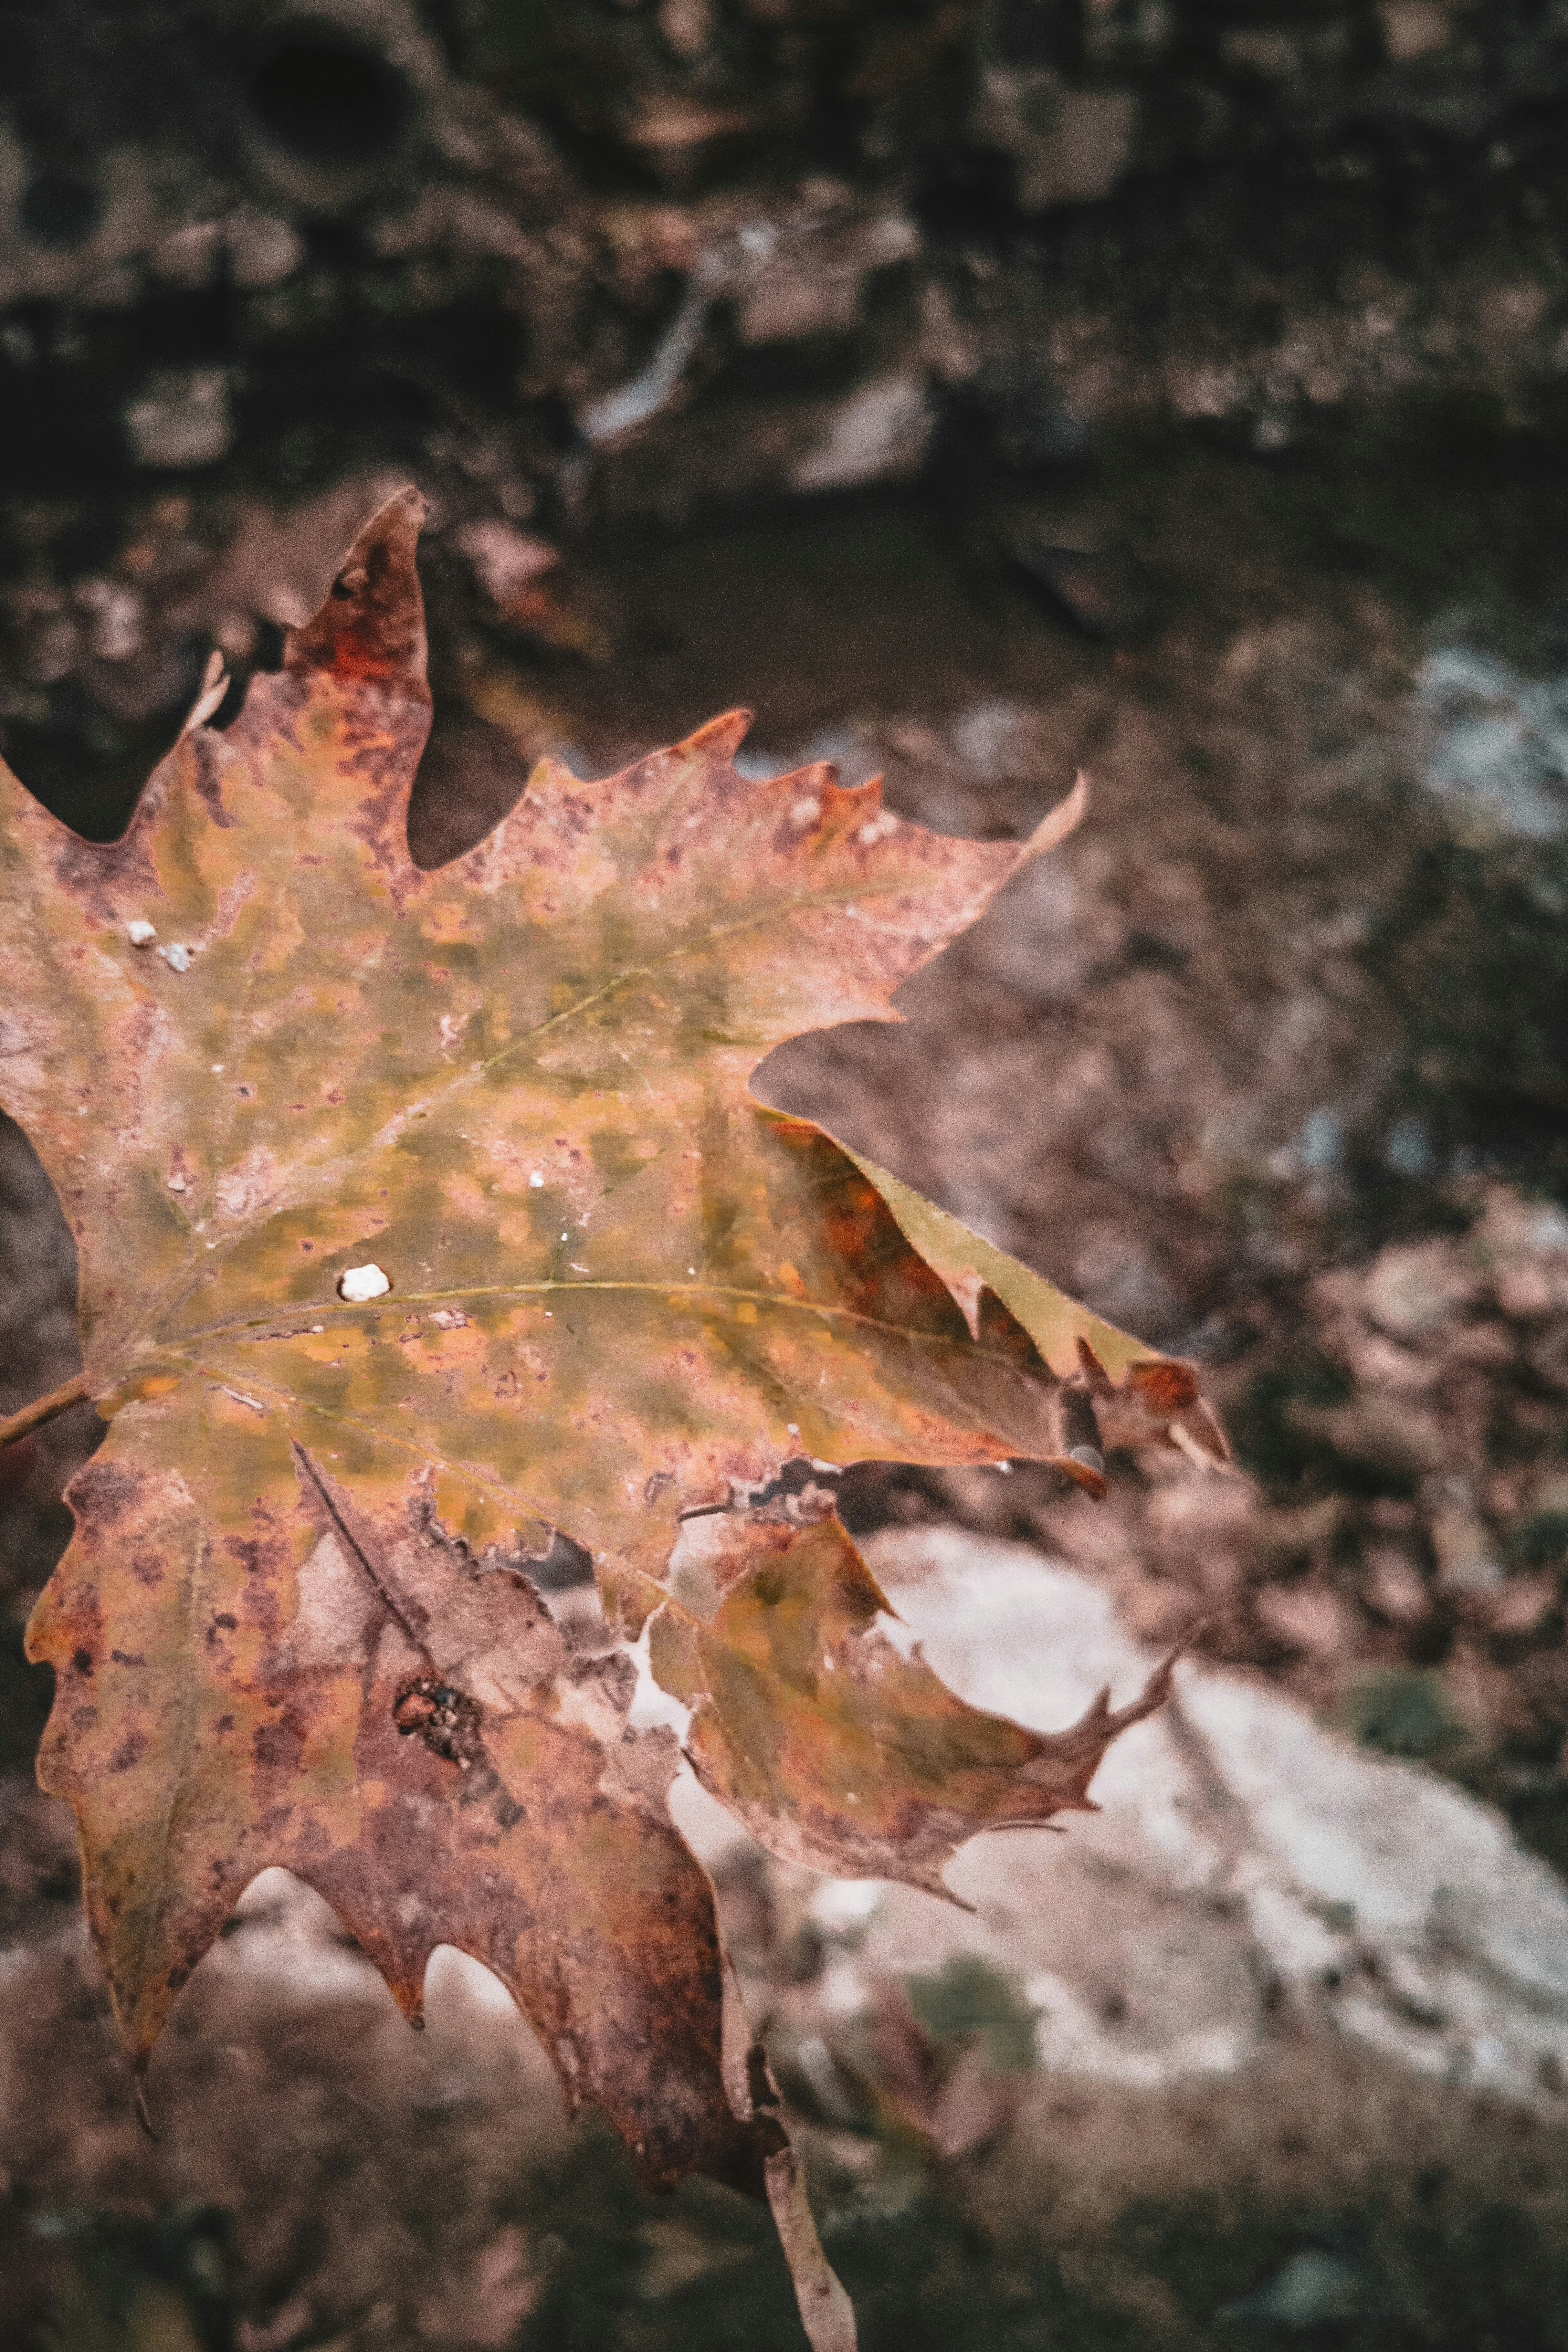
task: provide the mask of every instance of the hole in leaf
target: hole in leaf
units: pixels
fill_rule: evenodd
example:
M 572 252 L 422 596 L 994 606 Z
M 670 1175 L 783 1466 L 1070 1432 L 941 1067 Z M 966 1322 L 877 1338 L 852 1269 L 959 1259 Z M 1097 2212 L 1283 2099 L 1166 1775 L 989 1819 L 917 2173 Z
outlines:
M 479 1752 L 481 1711 L 473 1698 L 432 1676 L 422 1676 L 409 1683 L 399 1694 L 393 1709 L 394 1722 L 402 1736 L 418 1736 L 433 1753 L 467 1769 Z
M 548 1595 L 594 1584 L 593 1560 L 590 1552 L 557 1529 L 545 1554 L 526 1558 L 521 1564 L 538 1591 Z

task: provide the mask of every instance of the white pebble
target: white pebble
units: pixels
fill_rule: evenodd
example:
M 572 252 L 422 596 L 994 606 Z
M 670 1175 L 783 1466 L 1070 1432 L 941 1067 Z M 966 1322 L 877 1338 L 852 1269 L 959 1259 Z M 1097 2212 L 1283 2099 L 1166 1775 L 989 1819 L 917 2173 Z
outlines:
M 529 1180 L 530 1186 L 536 1189 L 542 1188 L 544 1180 L 542 1172 L 538 1171 L 530 1171 Z
M 186 945 L 176 943 L 157 950 L 174 971 L 182 974 L 189 970 L 193 960 L 193 950 Z
M 392 1286 L 389 1276 L 375 1264 L 370 1263 L 363 1265 L 347 1269 L 340 1276 L 337 1287 L 340 1296 L 351 1303 L 363 1303 L 389 1292 Z
M 152 942 L 156 937 L 155 926 L 144 919 L 133 919 L 126 924 L 126 934 L 131 943 L 137 947 L 142 947 Z

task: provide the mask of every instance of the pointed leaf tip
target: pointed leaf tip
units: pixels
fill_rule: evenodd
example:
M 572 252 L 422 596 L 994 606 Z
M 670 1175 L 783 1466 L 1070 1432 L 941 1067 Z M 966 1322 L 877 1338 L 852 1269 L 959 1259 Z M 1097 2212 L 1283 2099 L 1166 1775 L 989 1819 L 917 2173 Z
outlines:
M 1089 793 L 1089 780 L 1086 771 L 1079 770 L 1071 791 L 1042 821 L 1024 845 L 1026 859 L 1031 860 L 1055 848 L 1077 828 L 1087 812 Z
M 706 756 L 718 760 L 731 760 L 747 735 L 753 722 L 753 713 L 746 709 L 738 707 L 706 722 L 683 741 L 679 748 L 688 754 Z
M 387 500 L 367 522 L 349 551 L 319 612 L 302 628 L 289 633 L 283 667 L 291 673 L 326 672 L 347 686 L 371 680 L 396 688 L 417 701 L 429 702 L 424 610 L 416 562 L 418 537 L 429 502 L 411 485 Z

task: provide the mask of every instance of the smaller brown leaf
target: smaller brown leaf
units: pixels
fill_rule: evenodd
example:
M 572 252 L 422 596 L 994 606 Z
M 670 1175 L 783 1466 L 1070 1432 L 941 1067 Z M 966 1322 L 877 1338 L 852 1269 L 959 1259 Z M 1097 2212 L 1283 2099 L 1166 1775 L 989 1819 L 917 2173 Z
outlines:
M 1104 1691 L 1066 1732 L 1045 1735 L 972 1706 L 947 1690 L 926 1664 L 843 1528 L 834 1519 L 801 1529 L 738 1513 L 707 1520 L 700 1577 L 677 1570 L 677 1587 L 689 1602 L 718 1598 L 708 1623 L 688 1608 L 663 1611 L 654 1622 L 650 1657 L 660 1683 L 694 1709 L 686 1749 L 700 1780 L 762 1843 L 785 1858 L 838 1876 L 901 1880 L 952 1898 L 940 1873 L 968 1837 L 986 1829 L 1042 1824 L 1061 1810 L 1094 1810 L 1086 1791 L 1100 1759 L 1117 1733 L 1159 1706 L 1168 1689 L 1171 1661 L 1159 1667 L 1130 1705 L 1113 1710 Z

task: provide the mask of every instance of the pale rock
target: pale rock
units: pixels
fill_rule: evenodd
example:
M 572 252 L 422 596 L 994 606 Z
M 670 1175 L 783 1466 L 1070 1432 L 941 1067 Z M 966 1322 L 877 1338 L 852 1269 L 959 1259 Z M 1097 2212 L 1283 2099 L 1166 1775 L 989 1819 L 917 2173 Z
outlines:
M 742 273 L 736 311 L 737 332 L 745 344 L 761 345 L 850 331 L 858 320 L 865 278 L 870 273 L 919 257 L 919 230 L 908 215 L 897 210 L 858 219 L 824 219 L 785 234 L 770 224 L 755 224 L 750 232 L 754 248 Z
M 1342 2257 L 1324 2248 L 1308 2248 L 1292 2254 L 1268 2284 L 1221 2312 L 1220 2319 L 1303 2328 L 1352 2318 L 1363 2305 L 1366 2293 L 1355 2270 Z
M 1058 205 L 1097 202 L 1110 194 L 1131 162 L 1138 124 L 1138 100 L 1131 90 L 1074 89 L 1048 67 L 989 67 L 984 71 L 971 117 L 971 128 L 980 142 L 1013 157 L 1016 169 L 1016 197 L 1021 211 L 1034 214 Z
M 1559 1580 L 1553 1573 L 1510 1578 L 1488 1592 L 1485 1603 L 1486 1622 L 1492 1633 L 1502 1637 L 1527 1638 L 1536 1633 L 1556 1605 L 1559 1595 Z
M 792 476 L 793 487 L 802 490 L 837 489 L 913 473 L 922 460 L 932 427 L 933 416 L 924 382 L 917 375 L 893 374 L 860 385 L 837 411 L 817 444 L 795 463 Z
M 531 583 L 559 563 L 559 551 L 548 542 L 492 517 L 464 523 L 455 535 L 458 545 L 482 585 L 498 606 L 505 610 Z
M 289 223 L 249 205 L 243 205 L 231 215 L 225 227 L 229 273 L 235 284 L 247 291 L 279 285 L 294 274 L 305 257 L 302 240 Z
M 1561 675 L 1528 681 L 1500 658 L 1461 644 L 1440 645 L 1423 663 L 1416 680 L 1415 711 L 1431 740 L 1422 782 L 1429 793 L 1450 810 L 1462 837 L 1481 841 L 1509 836 L 1547 842 L 1568 833 L 1568 678 Z
M 831 2005 L 840 2020 L 869 1999 L 873 1983 L 976 1953 L 1019 1982 L 1037 2009 L 1036 2053 L 1047 2071 L 1157 2090 L 1190 2078 L 1238 2074 L 1284 2033 L 1325 2032 L 1419 2074 L 1561 2112 L 1553 2084 L 1568 2077 L 1568 1892 L 1546 1864 L 1519 1847 L 1501 1816 L 1421 1767 L 1371 1754 L 1324 1728 L 1293 1700 L 1258 1678 L 1186 1659 L 1177 1665 L 1173 1703 L 1114 1743 L 1093 1784 L 1100 1812 L 1067 1818 L 1068 1836 L 1014 1832 L 974 1839 L 948 1867 L 947 1882 L 974 1915 L 890 1884 L 868 1915 L 823 1890 L 835 1937 Z M 1125 1702 L 1146 1678 L 1152 1657 L 1120 1628 L 1107 1589 L 1026 1548 L 944 1528 L 881 1530 L 865 1548 L 874 1572 L 933 1669 L 965 1699 L 1045 1730 L 1075 1721 L 1100 1686 Z M 671 1794 L 683 1832 L 710 1864 L 742 1841 L 731 1819 L 686 1777 Z M 837 2027 L 819 1988 L 820 2030 L 830 2044 Z
M 711 45 L 714 33 L 713 13 L 709 0 L 662 0 L 657 16 L 660 33 L 670 52 L 684 61 L 690 61 L 703 55 Z
M 1364 1310 L 1392 1339 L 1408 1339 L 1428 1333 L 1453 1317 L 1473 1297 L 1480 1286 L 1479 1272 L 1459 1263 L 1445 1241 L 1436 1240 L 1385 1248 L 1374 1262 L 1364 1286 Z
M 142 650 L 144 634 L 144 614 L 141 597 L 126 584 L 104 580 L 88 580 L 78 586 L 75 601 L 91 617 L 89 631 L 89 650 L 99 659 L 117 663 L 130 658 Z
M 1366 1598 L 1376 1613 L 1394 1625 L 1411 1626 L 1421 1624 L 1431 1613 L 1432 1601 L 1424 1580 L 1408 1554 L 1394 1546 L 1374 1546 L 1365 1554 Z
M 1382 0 L 1378 12 L 1385 50 L 1393 64 L 1412 63 L 1447 47 L 1454 34 L 1449 10 L 1436 0 Z
M 1437 1562 L 1439 1585 L 1446 1592 L 1460 1597 L 1488 1593 L 1503 1581 L 1503 1570 L 1487 1529 L 1463 1500 L 1456 1500 L 1435 1510 L 1428 1523 L 1428 1531 Z
M 1317 1585 L 1293 1586 L 1264 1585 L 1254 1597 L 1255 1612 L 1264 1625 L 1290 1648 L 1308 1654 L 1332 1657 L 1342 1654 L 1348 1639 L 1344 1604 L 1334 1592 Z
M 143 396 L 127 405 L 125 424 L 133 456 L 138 464 L 155 468 L 181 469 L 216 464 L 226 455 L 233 439 L 226 371 L 219 367 L 204 367 L 183 371 L 160 371 L 153 375 Z
M 223 227 L 216 222 L 190 223 L 170 233 L 154 247 L 149 259 L 153 273 L 163 282 L 182 291 L 199 291 L 211 283 L 216 269 L 223 241 Z
M 721 138 L 733 137 L 752 128 L 751 113 L 743 108 L 676 91 L 649 90 L 643 92 L 622 131 L 628 144 L 643 149 L 657 162 L 683 160 L 689 152 Z

